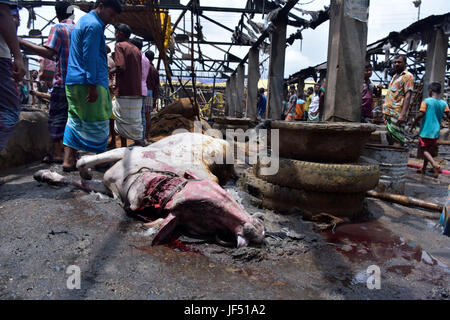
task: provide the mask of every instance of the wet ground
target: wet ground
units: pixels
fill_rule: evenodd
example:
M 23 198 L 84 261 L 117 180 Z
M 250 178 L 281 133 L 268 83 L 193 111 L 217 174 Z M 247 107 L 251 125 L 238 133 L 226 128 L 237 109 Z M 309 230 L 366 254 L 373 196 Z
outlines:
M 263 212 L 267 235 L 264 246 L 235 249 L 220 246 L 212 242 L 184 237 L 169 245 L 151 247 L 152 236 L 147 234 L 140 221 L 125 215 L 118 201 L 98 194 L 91 194 L 69 187 L 54 187 L 33 181 L 33 172 L 49 166 L 40 163 L 2 173 L 8 182 L 0 187 L 0 299 L 288 299 L 450 299 L 450 238 L 442 235 L 438 221 L 439 213 L 393 204 L 370 198 L 366 199 L 364 215 L 356 223 L 340 225 L 324 232 L 317 231 L 317 225 L 303 220 L 300 212 L 282 215 L 255 207 L 256 201 L 231 183 L 225 187 L 250 213 Z M 450 181 L 450 176 L 443 175 L 437 180 L 429 175 L 425 177 L 416 174 L 414 169 L 408 168 L 407 195 L 443 204 Z M 73 264 L 81 268 L 81 289 L 68 290 L 66 269 Z M 379 266 L 381 288 L 369 290 L 367 286 L 368 275 L 367 268 L 373 265 Z

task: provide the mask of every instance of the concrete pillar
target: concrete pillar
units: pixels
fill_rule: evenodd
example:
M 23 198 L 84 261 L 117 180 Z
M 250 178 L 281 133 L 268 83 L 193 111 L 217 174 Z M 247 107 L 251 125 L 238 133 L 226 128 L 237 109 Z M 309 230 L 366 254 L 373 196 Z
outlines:
M 267 111 L 268 117 L 274 120 L 280 120 L 281 116 L 283 96 L 283 85 L 285 61 L 286 35 L 287 19 L 279 21 L 275 25 L 275 29 L 270 36 L 270 56 L 268 82 L 268 96 Z
M 237 78 L 236 74 L 235 74 L 231 76 L 230 81 L 230 95 L 231 101 L 229 109 L 229 117 L 235 117 L 236 115 L 237 96 L 236 91 L 237 93 L 236 86 L 236 78 Z
M 324 117 L 324 121 L 347 121 L 360 122 L 362 98 L 361 91 L 364 75 L 367 39 L 367 13 L 369 1 L 359 1 L 331 0 L 327 69 L 327 76 Z
M 243 115 L 245 110 L 244 109 L 244 101 L 243 103 L 244 96 L 244 92 L 245 68 L 244 64 L 238 66 L 236 74 L 236 96 L 237 94 L 236 103 L 236 117 L 241 118 Z
M 447 51 L 449 37 L 443 32 L 442 28 L 438 28 L 434 33 L 433 37 L 427 48 L 426 67 L 424 78 L 423 99 L 428 98 L 428 85 L 432 82 L 439 82 L 442 87 L 442 93 L 444 88 L 445 75 L 446 71 Z
M 260 76 L 259 73 L 259 50 L 255 48 L 251 48 L 249 53 L 248 68 L 247 94 L 247 117 L 251 119 L 252 121 L 256 121 L 257 106 L 258 86 L 258 81 Z

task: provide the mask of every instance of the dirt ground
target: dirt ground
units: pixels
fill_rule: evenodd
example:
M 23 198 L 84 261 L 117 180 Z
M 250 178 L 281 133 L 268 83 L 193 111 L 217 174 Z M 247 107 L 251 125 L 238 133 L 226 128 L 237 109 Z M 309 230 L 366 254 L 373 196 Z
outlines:
M 302 220 L 300 211 L 285 215 L 255 207 L 255 200 L 231 183 L 224 186 L 249 213 L 263 212 L 267 236 L 263 246 L 236 249 L 221 246 L 211 241 L 184 237 L 169 245 L 151 246 L 152 235 L 147 235 L 141 221 L 125 214 L 118 201 L 98 194 L 84 192 L 70 187 L 55 187 L 33 181 L 33 172 L 50 166 L 37 163 L 28 166 L 17 168 L 1 174 L 8 182 L 0 187 L 0 299 L 303 299 L 450 299 L 450 238 L 442 235 L 438 221 L 439 213 L 429 211 L 436 219 L 423 218 L 425 211 L 369 198 L 365 199 L 365 212 L 358 222 L 338 226 L 332 230 L 318 232 L 315 224 Z M 438 181 L 429 175 L 424 177 L 416 174 L 414 169 L 408 167 L 407 195 L 443 204 L 447 192 L 450 176 L 442 174 Z M 81 289 L 68 289 L 66 270 L 71 264 L 81 268 Z M 366 284 L 368 278 L 367 267 L 377 265 L 381 272 L 381 288 L 369 290 Z M 60 172 L 60 167 L 54 165 L 51 169 Z

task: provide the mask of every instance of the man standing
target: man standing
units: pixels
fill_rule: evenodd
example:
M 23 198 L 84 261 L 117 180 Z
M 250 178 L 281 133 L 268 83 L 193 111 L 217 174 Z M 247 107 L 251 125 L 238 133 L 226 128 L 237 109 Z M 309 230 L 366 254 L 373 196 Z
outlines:
M 322 94 L 320 84 L 316 83 L 314 86 L 314 91 L 312 95 L 310 105 L 309 103 L 308 116 L 308 121 L 320 121 L 320 110 L 321 92 Z
M 412 92 L 414 88 L 414 77 L 410 72 L 406 70 L 406 57 L 401 55 L 394 56 L 394 69 L 395 73 L 389 85 L 383 107 L 384 122 L 385 122 L 389 135 L 388 136 L 390 143 L 397 147 L 403 146 L 405 142 L 404 135 L 404 127 L 407 113 L 409 109 Z
M 150 66 L 150 62 L 146 56 L 142 51 L 143 45 L 143 41 L 138 38 L 134 38 L 129 41 L 133 44 L 138 48 L 141 53 L 141 58 L 142 76 L 141 80 L 142 94 L 142 107 L 141 114 L 143 131 L 142 132 L 142 144 L 145 145 L 147 144 L 145 140 L 146 138 L 145 133 L 146 135 L 146 118 L 145 107 L 146 99 L 148 94 L 147 83 L 146 83 L 149 71 Z
M 17 88 L 14 81 L 19 82 L 22 80 L 26 72 L 16 33 L 16 25 L 11 14 L 11 8 L 17 7 L 17 0 L 0 0 L 0 151 L 5 147 L 12 132 L 19 119 L 20 109 L 20 103 Z M 11 61 L 11 55 L 14 57 L 14 62 Z
M 117 14 L 120 14 L 122 9 L 119 0 L 97 0 L 95 8 L 79 20 L 72 33 L 66 81 L 66 92 L 68 103 L 68 119 L 64 134 L 63 142 L 65 146 L 63 170 L 68 171 L 76 170 L 76 158 L 77 150 L 98 153 L 105 151 L 109 134 L 109 120 L 111 113 L 111 98 L 109 93 L 107 57 L 104 30 L 106 24 L 111 23 Z M 83 178 L 90 178 L 84 172 L 80 171 Z
M 264 88 L 259 88 L 258 91 L 257 111 L 257 117 L 259 117 L 261 119 L 265 119 L 266 115 L 266 111 L 267 99 L 264 93 L 265 92 Z
M 362 123 L 368 122 L 368 119 L 372 118 L 373 97 L 374 91 L 374 86 L 370 79 L 372 75 L 372 67 L 370 63 L 365 66 L 364 80 L 362 94 L 361 118 Z
M 115 63 L 116 83 L 116 88 L 115 93 L 116 99 L 113 107 L 113 111 L 115 122 L 115 131 L 121 138 L 121 147 L 126 147 L 127 143 L 126 139 L 134 140 L 134 145 L 142 145 L 142 134 L 143 130 L 141 113 L 142 111 L 142 87 L 141 83 L 142 75 L 142 62 L 141 53 L 138 48 L 129 41 L 131 30 L 129 26 L 121 23 L 115 26 L 116 30 L 115 32 L 116 40 L 114 61 Z
M 65 78 L 66 78 L 70 44 L 70 37 L 75 25 L 73 21 L 73 14 L 74 10 L 70 3 L 66 1 L 58 1 L 55 6 L 56 13 L 59 23 L 53 25 L 50 31 L 48 39 L 44 46 L 39 46 L 27 41 L 21 39 L 20 43 L 23 48 L 42 57 L 46 60 L 56 61 L 55 72 L 50 99 L 50 106 L 48 124 L 52 146 L 52 152 L 43 159 L 44 162 L 51 163 L 62 163 L 63 159 L 63 140 L 64 132 L 68 116 L 68 106 L 65 89 Z
M 296 106 L 297 100 L 297 96 L 295 92 L 295 85 L 291 85 L 289 88 L 289 92 L 290 94 L 287 107 L 287 110 L 285 114 L 285 120 L 288 121 L 293 121 L 295 120 Z
M 306 101 L 304 111 L 304 120 L 307 121 L 308 119 L 308 114 L 309 106 L 311 102 L 311 98 L 312 100 L 314 90 L 313 87 L 308 87 L 306 95 Z
M 145 54 L 150 63 L 150 65 L 146 83 L 147 85 L 147 94 L 145 106 L 145 120 L 146 118 L 145 136 L 148 141 L 150 139 L 151 119 L 151 113 L 156 106 L 156 102 L 159 94 L 159 89 L 160 81 L 158 72 L 153 64 L 154 52 L 150 51 L 146 51 Z

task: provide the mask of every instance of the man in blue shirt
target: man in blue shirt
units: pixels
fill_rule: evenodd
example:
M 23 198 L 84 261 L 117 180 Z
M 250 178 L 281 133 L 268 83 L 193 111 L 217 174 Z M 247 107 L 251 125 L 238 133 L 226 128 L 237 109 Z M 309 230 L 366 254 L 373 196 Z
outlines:
M 258 88 L 258 93 L 257 112 L 257 117 L 262 118 L 260 119 L 265 119 L 266 115 L 266 109 L 267 99 L 264 94 L 264 88 L 260 88 L 259 90 Z
M 439 138 L 441 123 L 444 113 L 446 113 L 450 123 L 450 110 L 446 102 L 440 98 L 441 90 L 441 84 L 437 82 L 432 82 L 429 87 L 429 98 L 425 99 L 421 104 L 418 115 L 411 126 L 411 132 L 417 123 L 422 119 L 421 128 L 419 135 L 419 152 L 423 152 L 424 158 L 424 163 L 422 168 L 418 171 L 424 175 L 428 162 L 430 162 L 434 169 L 434 177 L 438 178 L 440 166 L 433 158 L 437 152 L 433 152 L 433 150 L 437 150 L 435 147 Z
M 65 172 L 76 170 L 76 155 L 78 150 L 97 153 L 106 151 L 106 147 L 109 134 L 109 119 L 111 115 L 111 100 L 109 91 L 107 58 L 104 32 L 105 26 L 113 21 L 116 15 L 121 13 L 121 5 L 119 0 L 97 0 L 94 9 L 80 19 L 72 32 L 66 80 L 66 92 L 68 103 L 68 120 L 65 129 L 63 143 L 65 147 L 64 160 L 62 167 Z M 80 171 L 80 175 L 86 179 L 90 178 L 89 173 Z

